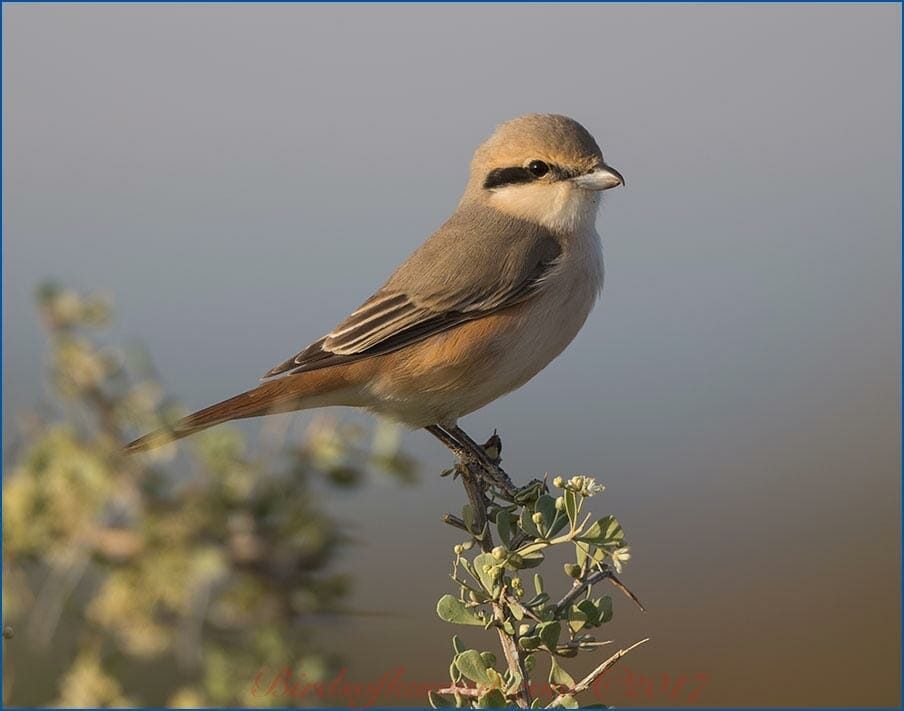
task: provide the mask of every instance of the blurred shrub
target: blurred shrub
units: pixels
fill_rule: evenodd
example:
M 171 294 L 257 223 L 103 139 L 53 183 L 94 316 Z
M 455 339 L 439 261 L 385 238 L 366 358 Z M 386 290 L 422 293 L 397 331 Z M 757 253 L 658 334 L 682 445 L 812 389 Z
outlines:
M 398 451 L 396 431 L 381 425 L 370 443 L 361 429 L 324 419 L 313 422 L 300 443 L 289 440 L 282 417 L 263 429 L 259 445 L 250 449 L 239 431 L 222 426 L 143 456 L 128 458 L 120 453 L 123 442 L 183 413 L 164 397 L 143 353 L 100 345 L 99 330 L 111 320 L 109 300 L 47 285 L 38 292 L 39 309 L 53 346 L 49 376 L 54 405 L 50 413 L 24 423 L 3 483 L 4 619 L 18 632 L 16 641 L 5 641 L 5 702 L 16 703 L 16 645 L 20 625 L 27 642 L 37 645 L 61 642 L 66 669 L 56 678 L 41 678 L 49 701 L 68 707 L 143 705 L 149 701 L 179 706 L 258 705 L 276 697 L 250 695 L 251 683 L 258 668 L 292 668 L 310 683 L 334 673 L 339 661 L 318 651 L 310 625 L 315 617 L 339 611 L 351 581 L 329 568 L 344 540 L 342 529 L 319 506 L 317 482 L 340 487 L 359 486 L 366 471 L 377 467 L 410 482 L 412 463 Z M 153 683 L 141 676 L 158 665 Z

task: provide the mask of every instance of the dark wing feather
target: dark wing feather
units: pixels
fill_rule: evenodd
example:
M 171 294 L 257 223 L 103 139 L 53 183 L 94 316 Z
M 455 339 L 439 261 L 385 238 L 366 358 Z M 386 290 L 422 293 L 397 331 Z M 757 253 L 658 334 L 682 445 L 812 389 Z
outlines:
M 403 265 L 384 286 L 330 333 L 312 344 L 290 359 L 270 370 L 263 378 L 286 374 L 295 374 L 395 351 L 458 325 L 519 303 L 535 294 L 554 267 L 561 250 L 557 241 L 539 227 L 492 212 L 497 224 L 486 224 L 486 215 L 469 215 L 465 225 L 457 225 L 454 217 Z M 513 239 L 502 241 L 507 250 L 500 254 L 480 250 L 478 245 L 462 250 L 463 238 L 481 227 L 485 229 L 508 230 Z M 464 260 L 468 262 L 468 270 L 462 275 Z M 483 289 L 474 288 L 474 284 L 483 284 Z M 461 234 L 465 226 L 469 232 Z

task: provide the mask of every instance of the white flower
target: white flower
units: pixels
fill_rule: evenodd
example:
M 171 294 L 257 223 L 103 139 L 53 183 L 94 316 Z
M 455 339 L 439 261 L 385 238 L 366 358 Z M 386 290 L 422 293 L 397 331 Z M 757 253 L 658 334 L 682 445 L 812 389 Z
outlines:
M 622 573 L 622 564 L 630 559 L 629 547 L 626 546 L 612 551 L 610 555 L 612 559 L 613 565 L 618 573 Z
M 602 492 L 605 490 L 605 486 L 597 483 L 593 477 L 585 476 L 584 478 L 584 482 L 581 493 L 585 496 L 589 497 Z

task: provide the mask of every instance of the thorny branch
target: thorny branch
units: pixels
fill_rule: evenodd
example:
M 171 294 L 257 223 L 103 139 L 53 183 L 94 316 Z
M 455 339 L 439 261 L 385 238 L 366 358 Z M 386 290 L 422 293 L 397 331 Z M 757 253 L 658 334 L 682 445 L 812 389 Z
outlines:
M 475 538 L 482 551 L 490 553 L 494 545 L 487 521 L 487 500 L 484 494 L 483 476 L 475 465 L 462 463 L 459 467 L 464 488 L 475 513 L 475 528 L 482 531 L 480 538 Z M 512 677 L 521 680 L 516 698 L 519 708 L 529 708 L 532 702 L 528 678 L 523 657 L 517 646 L 516 639 L 506 633 L 502 627 L 505 617 L 503 606 L 495 600 L 492 606 L 501 645 Z
M 564 699 L 569 696 L 573 696 L 592 687 L 594 683 L 621 659 L 631 651 L 650 640 L 645 638 L 624 649 L 621 649 L 597 667 L 579 682 L 573 688 L 564 693 L 559 694 L 546 708 L 556 708 L 560 707 Z
M 464 456 L 453 449 L 461 460 L 456 467 L 456 474 L 460 475 L 473 512 L 473 522 L 448 513 L 442 518 L 447 524 L 470 534 L 483 553 L 493 553 L 494 545 L 488 514 L 488 506 L 493 503 L 486 495 L 489 486 L 499 487 L 504 497 L 517 502 L 520 490 L 500 485 L 499 477 L 491 474 L 486 465 L 499 470 L 501 442 L 495 433 L 483 447 L 487 461 Z M 506 693 L 520 708 L 532 707 L 530 680 L 524 663 L 528 653 L 519 647 L 519 632 L 513 632 L 510 623 L 506 632 L 506 601 L 516 601 L 503 590 L 501 598 L 492 600 L 493 624 L 496 628 L 508 667 L 508 679 L 518 679 L 518 685 Z M 555 612 L 554 619 L 565 619 L 573 604 L 596 584 L 608 579 L 641 609 L 645 609 L 636 596 L 615 575 L 608 565 L 596 562 L 597 570 L 590 574 L 588 560 L 584 563 L 581 578 L 575 580 L 572 588 L 553 607 Z M 568 697 L 586 690 L 593 684 L 626 654 L 648 640 L 644 639 L 610 657 L 571 689 L 563 691 L 546 707 L 551 708 L 562 706 Z M 461 698 L 479 699 L 488 692 L 485 688 L 461 686 L 454 682 L 451 686 L 439 690 L 439 694 L 451 694 Z M 555 650 L 585 649 L 611 643 L 576 640 L 559 646 Z M 510 535 L 509 548 L 514 550 L 531 539 L 521 530 Z M 541 621 L 526 604 L 520 606 L 523 615 L 532 619 L 536 622 L 526 634 L 535 634 Z M 444 432 L 435 433 L 446 444 Z M 590 514 L 578 528 L 584 529 Z M 546 482 L 536 482 L 546 491 Z
M 588 576 L 585 580 L 581 581 L 576 580 L 574 585 L 570 591 L 557 603 L 557 611 L 560 615 L 565 612 L 571 604 L 587 590 L 597 583 L 602 581 L 608 579 L 620 590 L 636 604 L 641 611 L 646 611 L 646 609 L 632 591 L 623 584 L 604 563 L 602 566 L 603 570 L 595 572 Z

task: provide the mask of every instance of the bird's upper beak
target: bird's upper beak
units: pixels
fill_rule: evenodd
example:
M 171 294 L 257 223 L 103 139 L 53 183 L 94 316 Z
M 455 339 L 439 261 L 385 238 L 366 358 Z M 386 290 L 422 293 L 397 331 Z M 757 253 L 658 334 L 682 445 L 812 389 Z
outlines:
M 625 184 L 623 176 L 615 169 L 607 165 L 603 164 L 591 172 L 572 178 L 572 182 L 579 187 L 586 190 L 599 191 L 606 190 L 621 185 Z

